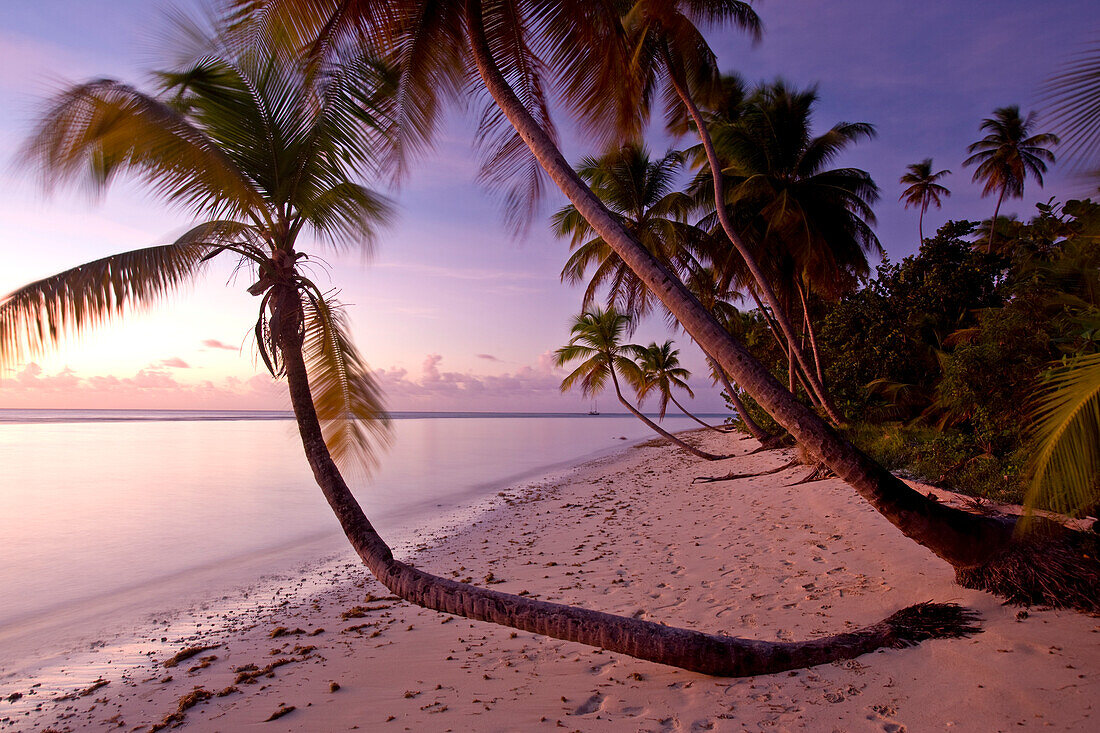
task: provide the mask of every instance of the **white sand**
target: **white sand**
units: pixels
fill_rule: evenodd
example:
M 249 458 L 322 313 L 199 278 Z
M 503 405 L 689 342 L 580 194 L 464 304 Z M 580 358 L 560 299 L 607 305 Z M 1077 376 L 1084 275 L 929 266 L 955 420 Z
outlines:
M 74 700 L 45 703 L 36 715 L 11 721 L 0 730 L 143 730 L 177 709 L 178 700 L 198 686 L 215 693 L 233 685 L 237 667 L 290 660 L 265 677 L 187 709 L 183 729 L 199 731 L 340 731 L 499 731 L 561 728 L 585 731 L 807 730 L 816 731 L 992 731 L 1040 728 L 1089 731 L 1100 729 L 1093 707 L 1100 705 L 1100 619 L 1070 612 L 1004 607 L 995 597 L 955 586 L 950 567 L 897 532 L 839 480 L 787 488 L 805 469 L 732 482 L 691 485 L 694 476 L 761 470 L 786 463 L 786 452 L 771 452 L 708 465 L 664 445 L 646 445 L 521 487 L 474 525 L 433 543 L 414 556 L 415 565 L 443 575 L 482 581 L 491 572 L 494 588 L 714 632 L 771 640 L 802 640 L 874 622 L 907 605 L 924 600 L 956 601 L 981 612 L 985 632 L 967 640 L 939 640 L 802 671 L 748 679 L 712 678 L 501 627 L 450 617 L 395 601 L 363 601 L 389 593 L 357 567 L 331 591 L 273 612 L 247 631 L 213 632 L 204 638 L 222 645 L 167 670 L 152 662 L 130 671 L 104 666 L 107 685 Z M 709 450 L 745 453 L 755 444 L 713 434 L 693 433 Z M 365 604 L 364 617 L 341 619 L 343 611 Z M 279 625 L 306 633 L 270 638 Z M 262 722 L 285 705 L 296 709 L 272 722 Z

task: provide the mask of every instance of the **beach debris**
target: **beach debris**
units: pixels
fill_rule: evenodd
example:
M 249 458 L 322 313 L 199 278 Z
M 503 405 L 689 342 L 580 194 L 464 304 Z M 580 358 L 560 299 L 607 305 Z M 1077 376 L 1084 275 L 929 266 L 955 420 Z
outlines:
M 387 609 L 393 606 L 385 603 L 380 605 L 370 606 L 359 605 L 345 611 L 341 615 L 341 619 L 346 620 L 353 618 L 361 618 L 372 612 Z
M 157 723 L 150 727 L 150 733 L 155 733 L 170 726 L 180 724 L 185 720 L 187 710 L 194 706 L 211 698 L 213 693 L 200 686 L 194 688 L 191 692 L 184 695 L 179 699 L 176 712 L 169 714 L 159 723 Z
M 329 686 L 329 690 L 333 693 L 341 689 L 341 687 L 336 681 L 332 681 Z
M 3 698 L 8 702 L 13 703 L 17 701 L 23 697 L 23 693 L 19 692 L 15 692 Z
M 165 668 L 175 667 L 181 662 L 191 658 L 205 651 L 219 648 L 222 644 L 215 644 L 213 645 L 205 645 L 188 647 L 178 652 L 173 656 L 162 663 Z
M 296 707 L 292 705 L 281 704 L 281 706 L 268 717 L 264 722 L 268 722 L 276 720 L 296 710 Z
M 288 630 L 286 626 L 278 626 L 270 632 L 270 638 L 276 638 L 291 635 L 301 635 L 306 633 L 302 628 L 296 628 L 292 630 Z
M 234 685 L 231 685 L 224 688 L 215 694 L 218 697 L 224 697 L 234 693 L 240 692 L 239 688 Z
M 218 659 L 217 655 L 208 655 L 200 658 L 199 663 L 188 669 L 188 674 L 193 674 L 209 667 L 212 663 Z
M 260 677 L 274 677 L 274 670 L 279 667 L 293 662 L 294 660 L 287 658 L 280 658 L 261 668 L 254 664 L 245 665 L 234 670 L 237 674 L 233 684 L 255 684 Z

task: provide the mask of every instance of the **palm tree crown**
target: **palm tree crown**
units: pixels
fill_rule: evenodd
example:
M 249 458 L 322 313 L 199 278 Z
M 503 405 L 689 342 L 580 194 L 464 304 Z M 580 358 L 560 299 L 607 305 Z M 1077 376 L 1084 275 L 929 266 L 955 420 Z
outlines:
M 1021 118 L 1019 106 L 1014 105 L 994 110 L 993 117 L 982 120 L 980 129 L 988 133 L 985 137 L 969 146 L 967 151 L 972 154 L 963 162 L 964 166 L 976 166 L 972 181 L 984 181 L 983 197 L 998 191 L 998 198 L 993 217 L 995 221 L 1005 197 L 1022 198 L 1026 179 L 1030 174 L 1042 187 L 1047 164 L 1055 162 L 1055 156 L 1047 147 L 1059 143 L 1059 137 L 1050 133 L 1031 134 L 1036 122 L 1034 112 Z M 990 247 L 995 226 L 991 226 Z
M 617 383 L 616 375 L 621 374 L 629 384 L 637 389 L 643 385 L 642 373 L 632 358 L 638 347 L 621 343 L 631 323 L 630 317 L 619 313 L 612 308 L 606 310 L 595 308 L 578 315 L 571 328 L 571 337 L 569 343 L 555 352 L 555 362 L 559 367 L 582 358 L 582 363 L 562 381 L 561 391 L 567 391 L 579 382 L 585 397 L 595 397 L 605 388 L 609 379 Z
M 680 366 L 678 349 L 673 348 L 673 342 L 669 340 L 662 344 L 652 343 L 648 346 L 637 350 L 637 361 L 643 375 L 643 381 L 638 398 L 643 399 L 655 391 L 659 398 L 659 416 L 663 421 L 670 399 L 674 400 L 672 393 L 673 387 L 682 390 L 694 399 L 694 394 L 686 380 L 692 375 L 688 370 Z
M 157 75 L 159 90 L 152 95 L 117 81 L 101 79 L 74 86 L 52 100 L 23 152 L 23 161 L 42 168 L 47 186 L 83 178 L 102 191 L 121 173 L 131 174 L 168 203 L 188 209 L 203 220 L 171 244 L 108 256 L 20 288 L 0 301 L 0 359 L 6 364 L 38 354 L 64 337 L 153 302 L 200 273 L 211 258 L 226 253 L 257 274 L 249 292 L 262 298 L 255 333 L 260 356 L 274 375 L 283 373 L 277 316 L 299 322 L 316 406 L 334 456 L 371 462 L 377 442 L 386 438 L 388 426 L 376 383 L 351 342 L 339 304 L 304 275 L 300 266 L 307 255 L 296 248 L 303 231 L 333 246 L 370 248 L 376 227 L 391 210 L 386 200 L 354 180 L 353 169 L 371 169 L 373 144 L 385 125 L 387 75 L 383 66 L 363 56 L 310 68 L 270 43 L 245 48 L 221 34 L 192 34 L 197 46 L 193 60 Z M 292 291 L 296 305 L 280 311 L 279 294 Z
M 950 174 L 950 170 L 945 169 L 935 173 L 932 172 L 932 158 L 927 158 L 920 162 L 909 165 L 906 173 L 899 179 L 900 183 L 908 185 L 899 198 L 905 200 L 905 208 L 916 206 L 920 208 L 919 227 L 920 238 L 923 242 L 923 217 L 929 206 L 934 205 L 938 208 L 942 206 L 941 197 L 950 197 L 950 191 L 936 181 Z
M 682 155 L 672 150 L 659 159 L 653 160 L 643 145 L 629 144 L 600 156 L 583 158 L 576 170 L 608 208 L 648 251 L 674 273 L 683 273 L 694 261 L 692 250 L 698 247 L 702 232 L 686 222 L 694 204 L 687 195 L 674 189 L 675 178 L 682 165 Z M 554 214 L 553 223 L 557 235 L 570 237 L 573 252 L 562 270 L 562 280 L 571 284 L 584 281 L 589 270 L 594 270 L 584 293 L 583 307 L 591 306 L 600 287 L 607 287 L 607 305 L 636 318 L 649 312 L 655 300 L 651 292 L 571 204 Z

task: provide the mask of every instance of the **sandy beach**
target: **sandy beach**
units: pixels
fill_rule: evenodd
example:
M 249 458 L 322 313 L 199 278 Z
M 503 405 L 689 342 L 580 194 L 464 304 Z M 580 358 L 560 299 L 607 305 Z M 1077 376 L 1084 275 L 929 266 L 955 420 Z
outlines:
M 691 484 L 694 477 L 766 470 L 789 461 L 787 450 L 748 455 L 753 441 L 695 431 L 690 437 L 708 450 L 739 454 L 733 459 L 709 464 L 653 442 L 510 488 L 474 522 L 426 539 L 407 556 L 419 568 L 503 590 L 696 629 L 767 640 L 806 639 L 872 623 L 909 604 L 929 600 L 958 602 L 981 613 L 985 632 L 968 639 L 930 641 L 911 649 L 882 651 L 853 660 L 779 675 L 741 679 L 712 678 L 531 634 L 426 611 L 397 600 L 353 561 L 329 570 L 326 591 L 294 594 L 304 578 L 286 582 L 286 600 L 229 629 L 216 617 L 195 633 L 150 639 L 147 664 L 118 668 L 107 660 L 66 699 L 38 699 L 30 714 L 8 717 L 0 731 L 148 730 L 162 724 L 197 731 L 403 731 L 579 730 L 584 731 L 701 731 L 706 730 L 919 731 L 1096 730 L 1095 708 L 1100 702 L 1100 619 L 1072 612 L 1004 606 L 993 596 L 955 586 L 950 567 L 900 534 L 837 479 L 789 487 L 806 469 L 722 483 Z M 167 668 L 169 651 L 208 647 Z M 34 689 L 2 689 L 22 704 L 35 697 Z

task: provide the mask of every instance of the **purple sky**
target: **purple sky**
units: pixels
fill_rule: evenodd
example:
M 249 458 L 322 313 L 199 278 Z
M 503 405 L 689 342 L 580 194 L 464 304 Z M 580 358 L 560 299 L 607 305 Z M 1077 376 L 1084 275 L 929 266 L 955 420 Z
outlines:
M 708 33 L 724 69 L 739 71 L 749 82 L 782 76 L 799 86 L 819 84 L 820 99 L 816 120 L 820 131 L 841 120 L 872 122 L 880 132 L 876 140 L 861 144 L 838 163 L 866 168 L 881 186 L 877 232 L 892 259 L 914 252 L 917 245 L 917 211 L 902 209 L 898 180 L 906 165 L 930 156 L 937 167 L 955 172 L 945 182 L 954 193 L 942 209 L 926 215 L 926 233 L 948 218 L 985 218 L 994 208 L 961 165 L 967 144 L 979 138 L 978 125 L 996 107 L 1019 103 L 1025 111 L 1037 108 L 1040 86 L 1070 54 L 1096 41 L 1099 29 L 1092 2 L 881 2 L 790 3 L 774 0 L 756 5 L 766 25 L 764 41 L 755 47 L 731 31 Z M 332 281 L 350 307 L 357 343 L 383 378 L 393 409 L 448 410 L 586 410 L 587 400 L 556 392 L 562 373 L 551 368 L 547 354 L 566 341 L 569 318 L 579 307 L 580 292 L 557 281 L 568 247 L 549 233 L 543 216 L 521 241 L 509 236 L 493 198 L 474 182 L 471 121 L 456 112 L 396 198 L 402 214 L 384 235 L 373 259 L 327 255 Z M 248 338 L 257 303 L 222 269 L 164 306 L 66 345 L 58 354 L 0 376 L 0 407 L 286 407 L 282 391 L 257 369 Z M 40 99 L 61 82 L 100 76 L 137 80 L 158 61 L 151 30 L 162 26 L 160 4 L 129 0 L 109 3 L 61 2 L 7 4 L 0 39 L 0 158 L 9 161 Z M 23 171 L 0 169 L 0 242 L 6 266 L 0 271 L 0 291 L 111 252 L 169 241 L 189 220 L 123 185 L 97 203 L 75 190 L 42 198 Z M 1081 187 L 1055 166 L 1041 191 L 1031 182 L 1023 202 L 1006 202 L 1005 213 L 1031 214 L 1035 201 L 1082 194 Z M 697 377 L 695 406 L 706 412 L 722 408 L 710 381 Z M 584 140 L 568 134 L 563 144 L 571 160 L 595 150 Z M 688 368 L 703 374 L 702 362 L 686 338 L 676 336 Z M 662 322 L 643 324 L 635 341 L 668 339 Z M 649 144 L 658 153 L 671 143 L 657 132 Z M 556 194 L 546 202 L 545 214 L 562 205 Z

